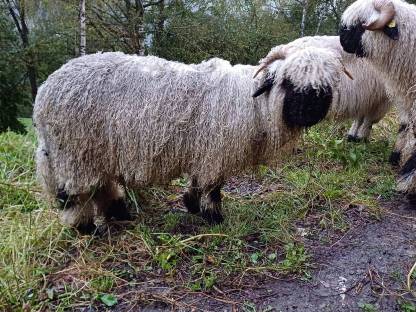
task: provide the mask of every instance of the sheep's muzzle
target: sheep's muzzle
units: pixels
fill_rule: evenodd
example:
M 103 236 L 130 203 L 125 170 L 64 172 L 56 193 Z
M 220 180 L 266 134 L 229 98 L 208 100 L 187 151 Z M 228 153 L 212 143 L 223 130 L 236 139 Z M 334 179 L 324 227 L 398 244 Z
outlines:
M 356 56 L 361 57 L 367 56 L 366 55 L 364 48 L 362 44 L 362 36 L 365 30 L 361 24 L 358 24 L 354 26 L 350 26 L 342 25 L 339 32 L 340 36 L 340 42 L 343 48 L 347 53 L 356 54 Z
M 291 128 L 298 127 L 309 127 L 315 125 L 326 117 L 332 101 L 333 96 L 331 87 L 327 87 L 317 90 L 311 87 L 304 88 L 303 90 L 295 90 L 294 86 L 290 80 L 287 79 L 283 81 L 282 86 L 285 90 L 285 96 L 283 106 L 283 119 L 287 126 Z

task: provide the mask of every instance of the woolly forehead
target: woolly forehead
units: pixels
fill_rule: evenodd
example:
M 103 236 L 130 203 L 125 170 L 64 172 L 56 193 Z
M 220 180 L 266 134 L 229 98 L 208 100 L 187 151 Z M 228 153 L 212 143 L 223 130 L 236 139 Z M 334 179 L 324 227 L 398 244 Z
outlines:
M 357 0 L 348 7 L 344 12 L 341 19 L 341 24 L 347 26 L 347 27 L 354 26 L 365 23 L 368 25 L 370 25 L 378 19 L 379 19 L 382 14 L 379 9 L 388 5 L 393 5 L 397 15 L 397 10 L 399 10 L 406 2 L 399 0 Z M 393 16 L 393 18 L 397 17 L 397 16 Z
M 351 26 L 355 25 L 360 24 L 367 21 L 372 22 L 378 18 L 380 14 L 374 7 L 373 0 L 358 0 L 350 5 L 344 12 L 342 16 L 342 24 L 347 26 Z
M 295 90 L 302 90 L 306 88 L 311 87 L 316 90 L 322 89 L 328 87 L 335 87 L 338 85 L 343 68 L 343 66 L 340 61 L 340 56 L 331 51 L 331 50 L 319 48 L 305 48 L 294 53 L 288 56 L 280 67 L 280 75 L 275 75 L 276 79 L 280 76 L 290 80 L 296 87 Z

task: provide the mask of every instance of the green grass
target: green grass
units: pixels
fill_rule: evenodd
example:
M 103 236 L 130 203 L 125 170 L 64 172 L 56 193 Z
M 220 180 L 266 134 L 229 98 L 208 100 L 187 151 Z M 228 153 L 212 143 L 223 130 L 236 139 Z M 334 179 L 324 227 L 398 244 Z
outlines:
M 35 180 L 34 158 L 35 138 L 28 122 L 29 132 L 25 135 L 10 133 L 0 134 L 0 310 L 45 309 L 62 311 L 69 308 L 94 306 L 107 307 L 128 302 L 145 303 L 154 300 L 170 303 L 168 299 L 144 286 L 146 281 L 180 292 L 208 291 L 215 287 L 236 289 L 256 277 L 262 278 L 288 276 L 308 280 L 314 257 L 303 244 L 302 235 L 312 236 L 318 233 L 327 233 L 327 241 L 331 241 L 331 235 L 341 234 L 349 229 L 348 210 L 359 209 L 364 217 L 379 218 L 383 215 L 379 205 L 379 198 L 388 199 L 394 195 L 395 178 L 387 161 L 395 136 L 396 126 L 391 117 L 376 126 L 370 143 L 353 144 L 342 140 L 348 125 L 337 126 L 324 123 L 307 131 L 301 145 L 302 153 L 289 157 L 277 170 L 261 166 L 257 172 L 248 176 L 266 191 L 255 194 L 223 193 L 226 220 L 221 226 L 209 227 L 198 218 L 184 213 L 169 212 L 170 208 L 178 204 L 180 193 L 186 181 L 178 178 L 166 189 L 153 188 L 136 193 L 129 192 L 130 204 L 139 212 L 136 220 L 121 230 L 114 230 L 105 237 L 82 236 L 60 225 L 57 212 L 44 201 Z

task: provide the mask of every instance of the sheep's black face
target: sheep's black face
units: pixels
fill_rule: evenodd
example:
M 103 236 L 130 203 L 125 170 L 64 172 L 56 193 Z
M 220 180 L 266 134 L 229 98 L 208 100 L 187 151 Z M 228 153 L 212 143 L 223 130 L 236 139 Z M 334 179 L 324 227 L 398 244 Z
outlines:
M 362 43 L 362 36 L 366 30 L 364 28 L 361 23 L 354 26 L 350 26 L 342 25 L 339 32 L 340 34 L 340 42 L 344 50 L 348 53 L 356 54 L 356 56 L 361 57 L 367 56 L 367 55 Z M 385 26 L 382 31 L 388 37 L 393 40 L 399 40 L 399 30 L 397 26 L 395 21 L 393 21 Z
M 362 36 L 365 30 L 361 24 L 356 25 L 348 27 L 342 24 L 340 31 L 340 42 L 344 50 L 348 53 L 355 54 L 359 57 L 363 57 L 367 55 L 366 54 L 364 48 L 362 44 Z
M 309 127 L 316 124 L 326 117 L 333 97 L 332 93 L 332 89 L 328 87 L 318 92 L 314 89 L 310 87 L 302 91 L 295 91 L 294 86 L 291 81 L 285 79 L 282 84 L 282 86 L 285 90 L 285 94 L 283 106 L 283 119 L 288 127 Z

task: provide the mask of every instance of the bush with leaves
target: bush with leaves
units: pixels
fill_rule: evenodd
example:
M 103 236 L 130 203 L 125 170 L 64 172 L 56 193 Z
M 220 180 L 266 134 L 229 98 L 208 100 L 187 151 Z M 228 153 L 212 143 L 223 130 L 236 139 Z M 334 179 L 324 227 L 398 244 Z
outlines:
M 30 99 L 23 86 L 25 78 L 23 74 L 25 72 L 18 51 L 16 34 L 12 31 L 13 27 L 10 23 L 4 16 L 0 16 L 0 100 L 0 133 L 9 129 L 18 132 L 24 132 L 25 128 L 18 120 L 19 107 L 22 107 L 30 103 Z

